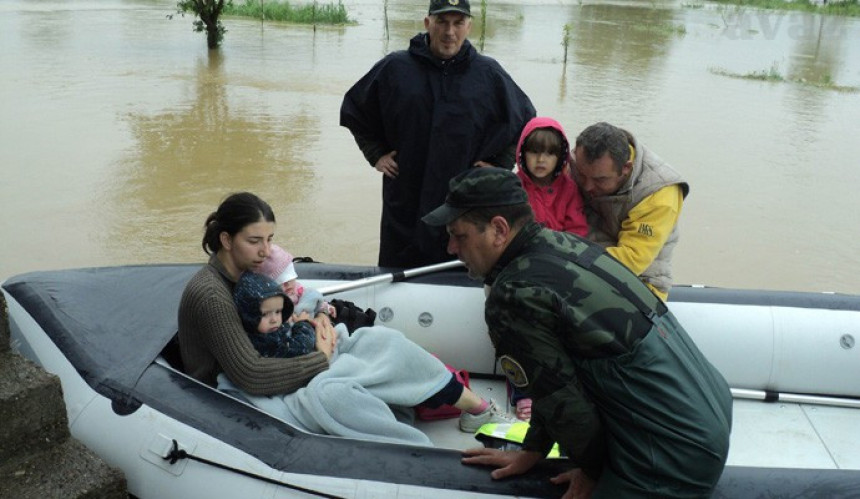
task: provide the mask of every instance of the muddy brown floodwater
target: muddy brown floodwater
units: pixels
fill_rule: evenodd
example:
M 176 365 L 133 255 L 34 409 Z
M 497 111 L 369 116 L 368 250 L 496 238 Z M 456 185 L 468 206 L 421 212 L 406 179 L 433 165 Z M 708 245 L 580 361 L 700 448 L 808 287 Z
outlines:
M 169 18 L 176 1 L 94 1 L 6 0 L 0 4 L 0 122 L 0 279 L 29 270 L 153 262 L 202 262 L 202 221 L 228 192 L 251 189 L 272 203 L 279 220 L 277 240 L 294 253 L 329 262 L 368 264 L 376 261 L 381 182 L 378 175 L 363 159 L 347 130 L 338 126 L 339 105 L 346 89 L 388 51 L 405 48 L 410 37 L 421 30 L 426 1 L 377 2 L 344 1 L 355 26 L 313 28 L 228 18 L 225 42 L 219 52 L 207 52 L 203 36 L 191 31 L 191 18 Z M 593 121 L 609 121 L 628 128 L 687 177 L 692 189 L 681 216 L 682 238 L 675 256 L 676 282 L 747 288 L 860 292 L 860 233 L 856 144 L 860 135 L 860 20 L 723 7 L 695 2 L 491 2 L 484 33 L 477 25 L 470 37 L 477 46 L 483 34 L 483 52 L 498 59 L 531 97 L 539 113 L 559 119 L 572 137 Z M 745 74 L 774 71 L 790 81 L 769 82 L 732 78 L 719 73 Z M 572 27 L 567 62 L 561 42 L 564 24 Z M 804 83 L 824 81 L 841 89 L 815 87 Z

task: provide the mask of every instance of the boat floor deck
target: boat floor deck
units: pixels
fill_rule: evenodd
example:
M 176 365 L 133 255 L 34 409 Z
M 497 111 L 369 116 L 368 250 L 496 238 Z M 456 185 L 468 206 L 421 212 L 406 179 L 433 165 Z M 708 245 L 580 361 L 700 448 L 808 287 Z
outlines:
M 860 470 L 860 454 L 856 451 L 860 446 L 860 409 L 777 402 L 773 403 L 735 399 L 730 452 L 727 464 L 737 466 L 791 468 Z M 458 431 L 457 418 L 438 421 L 419 421 L 416 425 L 429 436 L 436 446 L 461 450 L 482 445 L 472 435 Z M 473 390 L 485 398 L 492 398 L 501 404 L 505 404 L 506 396 L 504 381 L 473 379 L 470 384 Z

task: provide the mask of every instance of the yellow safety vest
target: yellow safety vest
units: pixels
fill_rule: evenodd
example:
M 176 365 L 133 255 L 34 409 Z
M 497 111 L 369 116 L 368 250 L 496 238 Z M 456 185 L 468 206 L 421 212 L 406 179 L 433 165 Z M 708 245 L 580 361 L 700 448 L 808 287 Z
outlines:
M 482 425 L 476 433 L 475 437 L 486 444 L 490 447 L 506 450 L 519 450 L 529 428 L 529 423 L 521 421 L 513 423 L 490 423 Z M 558 443 L 555 443 L 546 458 L 561 458 Z

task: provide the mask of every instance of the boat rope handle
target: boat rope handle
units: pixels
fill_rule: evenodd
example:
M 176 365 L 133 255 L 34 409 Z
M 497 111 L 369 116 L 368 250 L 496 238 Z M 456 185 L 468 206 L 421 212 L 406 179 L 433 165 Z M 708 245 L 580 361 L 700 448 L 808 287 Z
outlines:
M 176 463 L 179 459 L 189 459 L 193 460 L 252 478 L 260 480 L 268 483 L 285 487 L 313 495 L 333 499 L 346 499 L 341 497 L 305 488 L 295 485 L 279 481 L 243 470 L 235 468 L 203 458 L 189 454 L 185 450 L 179 449 L 177 441 L 173 438 L 171 452 L 162 459 L 169 460 L 171 465 Z

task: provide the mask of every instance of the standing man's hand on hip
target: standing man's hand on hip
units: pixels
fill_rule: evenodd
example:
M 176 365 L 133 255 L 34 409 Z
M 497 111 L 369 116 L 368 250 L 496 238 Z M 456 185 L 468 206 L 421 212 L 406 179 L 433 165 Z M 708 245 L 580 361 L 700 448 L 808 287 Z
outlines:
M 391 179 L 397 177 L 399 170 L 397 163 L 393 158 L 397 153 L 397 151 L 392 151 L 379 158 L 375 165 L 375 169 Z

